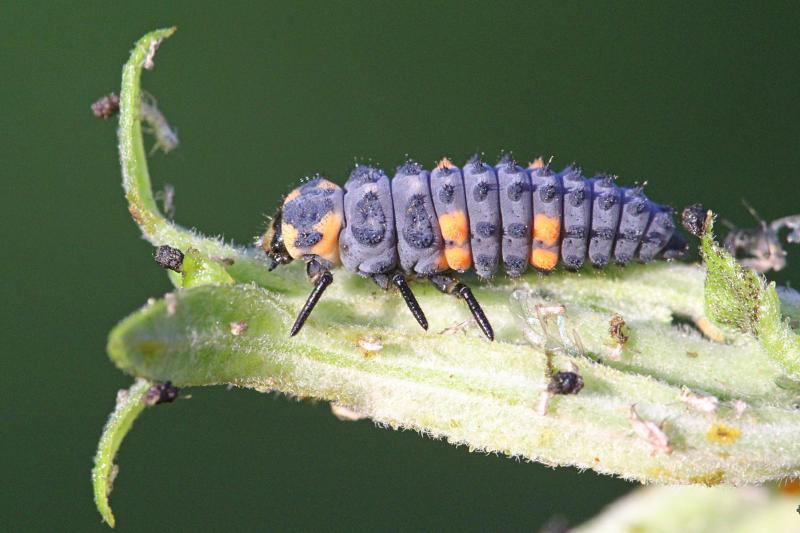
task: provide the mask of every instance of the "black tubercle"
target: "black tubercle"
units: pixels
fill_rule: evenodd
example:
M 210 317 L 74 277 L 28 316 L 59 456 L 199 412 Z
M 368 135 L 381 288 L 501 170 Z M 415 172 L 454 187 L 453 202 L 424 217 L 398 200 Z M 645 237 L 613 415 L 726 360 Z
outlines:
M 416 175 L 420 174 L 424 170 L 421 164 L 409 158 L 405 163 L 397 168 L 397 172 L 400 174 L 412 175 Z
M 517 163 L 512 154 L 510 153 L 504 153 L 496 165 L 498 168 L 502 167 L 506 167 L 506 170 L 516 172 L 517 168 Z
M 471 166 L 474 173 L 483 173 L 486 169 L 485 163 L 484 163 L 480 154 L 476 153 L 468 160 L 467 165 Z

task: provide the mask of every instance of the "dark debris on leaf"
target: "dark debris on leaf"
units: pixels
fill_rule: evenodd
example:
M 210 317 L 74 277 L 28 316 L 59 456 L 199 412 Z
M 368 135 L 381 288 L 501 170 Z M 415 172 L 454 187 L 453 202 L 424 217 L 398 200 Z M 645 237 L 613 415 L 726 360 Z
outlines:
M 166 382 L 153 385 L 145 394 L 143 398 L 144 403 L 149 406 L 152 406 L 163 403 L 172 403 L 178 396 L 180 388 L 173 386 L 170 380 Z
M 157 264 L 164 268 L 172 270 L 176 272 L 181 272 L 183 262 L 184 258 L 184 254 L 179 250 L 166 245 L 162 245 L 157 248 L 155 256 L 155 260 Z
M 584 384 L 582 377 L 578 373 L 570 371 L 559 371 L 552 376 L 547 388 L 548 393 L 564 395 L 569 394 L 576 394 L 583 388 Z
M 118 95 L 114 93 L 109 94 L 109 95 L 101 97 L 91 105 L 91 110 L 95 117 L 104 119 L 104 120 L 115 116 L 119 111 L 120 103 L 120 99 Z
M 705 232 L 705 222 L 707 214 L 705 207 L 700 202 L 686 207 L 682 213 L 682 224 L 685 229 L 693 235 L 699 237 Z

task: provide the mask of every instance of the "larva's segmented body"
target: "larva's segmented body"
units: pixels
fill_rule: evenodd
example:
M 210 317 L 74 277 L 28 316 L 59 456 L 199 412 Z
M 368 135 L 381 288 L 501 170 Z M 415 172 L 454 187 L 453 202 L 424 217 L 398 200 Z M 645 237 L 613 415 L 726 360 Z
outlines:
M 292 333 L 296 333 L 324 289 L 332 280 L 329 270 L 340 264 L 349 270 L 372 278 L 385 289 L 390 282 L 398 287 L 422 326 L 428 326 L 402 274 L 430 279 L 443 292 L 454 293 L 466 299 L 485 333 L 491 338 L 491 329 L 468 288 L 449 275 L 473 269 L 481 279 L 491 278 L 502 268 L 506 275 L 519 277 L 531 266 L 541 272 L 551 272 L 559 262 L 568 270 L 579 270 L 587 261 L 595 266 L 680 257 L 687 249 L 686 241 L 676 228 L 670 208 L 651 202 L 640 187 L 619 187 L 611 176 L 584 177 L 574 164 L 557 174 L 539 159 L 525 169 L 506 156 L 494 168 L 475 156 L 460 169 L 445 158 L 430 172 L 412 160 L 398 167 L 392 180 L 380 169 L 358 164 L 343 188 L 321 177 L 312 179 L 287 195 L 264 245 L 276 265 L 296 259 L 307 260 L 309 275 L 318 282 Z

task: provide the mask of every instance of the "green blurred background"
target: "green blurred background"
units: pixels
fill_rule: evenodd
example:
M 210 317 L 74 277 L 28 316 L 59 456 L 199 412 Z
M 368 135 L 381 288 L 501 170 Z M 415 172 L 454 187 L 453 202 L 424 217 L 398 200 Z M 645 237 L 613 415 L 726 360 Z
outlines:
M 798 3 L 505 3 L 291 3 L 272 5 L 226 2 L 3 2 L 0 12 L 0 104 L 3 222 L 2 486 L 0 530 L 101 531 L 88 480 L 93 452 L 117 390 L 131 383 L 104 356 L 105 335 L 117 320 L 171 287 L 128 215 L 121 191 L 114 123 L 93 119 L 88 106 L 96 97 L 119 88 L 120 69 L 133 42 L 149 29 L 176 24 L 181 30 L 159 50 L 155 71 L 145 73 L 144 84 L 179 131 L 181 149 L 151 159 L 156 188 L 168 181 L 176 187 L 177 221 L 242 243 L 252 240 L 282 193 L 304 175 L 323 170 L 341 181 L 355 158 L 368 158 L 391 169 L 408 154 L 428 164 L 446 153 L 460 162 L 477 149 L 491 157 L 510 149 L 522 160 L 554 153 L 557 167 L 577 159 L 588 172 L 610 170 L 625 183 L 648 179 L 650 197 L 679 206 L 701 200 L 737 224 L 753 225 L 740 200 L 744 197 L 768 219 L 797 212 L 800 126 Z M 478 454 L 407 432 L 381 431 L 368 422 L 340 423 L 326 406 L 238 390 L 192 389 L 190 399 L 146 412 L 122 447 L 112 501 L 121 531 L 264 529 L 534 530 L 558 514 L 577 524 L 634 486 L 620 480 Z M 790 268 L 775 279 L 799 279 L 800 252 L 790 249 Z

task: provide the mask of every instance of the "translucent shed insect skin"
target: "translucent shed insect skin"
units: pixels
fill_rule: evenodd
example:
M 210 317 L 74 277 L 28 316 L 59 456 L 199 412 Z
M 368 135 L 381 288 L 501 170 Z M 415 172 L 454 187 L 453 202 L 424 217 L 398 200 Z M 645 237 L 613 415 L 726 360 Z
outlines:
M 641 186 L 627 188 L 618 186 L 613 177 L 603 176 L 587 179 L 574 164 L 556 174 L 540 157 L 525 169 L 507 155 L 493 168 L 474 155 L 461 169 L 443 158 L 430 173 L 413 160 L 398 167 L 392 180 L 378 168 L 357 164 L 343 188 L 319 175 L 287 194 L 262 242 L 273 267 L 301 259 L 305 261 L 308 276 L 316 284 L 290 332 L 296 335 L 333 279 L 332 269 L 339 266 L 374 280 L 383 290 L 395 285 L 418 323 L 426 330 L 429 324 L 407 282 L 406 276 L 427 279 L 440 291 L 464 300 L 483 333 L 491 340 L 495 335 L 485 314 L 469 288 L 452 275 L 472 268 L 481 279 L 491 279 L 502 265 L 506 275 L 518 278 L 530 265 L 542 273 L 552 271 L 560 261 L 568 271 L 580 269 L 587 259 L 597 269 L 613 261 L 618 264 L 682 257 L 688 243 L 676 229 L 671 209 L 648 200 Z

